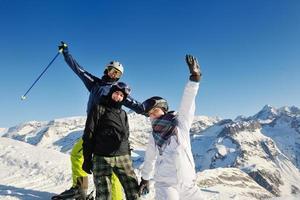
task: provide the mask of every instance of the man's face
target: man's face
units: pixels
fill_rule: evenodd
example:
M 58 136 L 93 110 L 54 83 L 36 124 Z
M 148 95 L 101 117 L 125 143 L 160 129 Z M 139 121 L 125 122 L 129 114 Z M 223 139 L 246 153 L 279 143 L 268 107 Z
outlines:
M 122 74 L 122 72 L 118 70 L 117 69 L 112 67 L 113 68 L 108 69 L 107 74 L 109 77 L 113 79 L 117 79 L 121 78 Z
M 124 96 L 123 92 L 120 91 L 116 91 L 112 93 L 112 98 L 115 102 L 119 102 L 123 101 L 124 97 Z

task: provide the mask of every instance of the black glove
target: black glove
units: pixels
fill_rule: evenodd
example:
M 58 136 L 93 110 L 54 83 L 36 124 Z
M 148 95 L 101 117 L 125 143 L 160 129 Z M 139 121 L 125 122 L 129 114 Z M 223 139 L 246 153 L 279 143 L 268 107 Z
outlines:
M 139 185 L 139 193 L 140 197 L 141 195 L 145 195 L 149 193 L 149 180 L 145 180 L 142 178 L 141 177 L 141 181 Z
M 196 58 L 191 55 L 186 55 L 186 62 L 189 68 L 191 76 L 190 74 L 190 80 L 195 82 L 199 82 L 202 74 L 201 73 L 200 67 Z
M 85 160 L 84 158 L 84 161 L 82 165 L 82 168 L 86 173 L 91 174 L 92 174 L 92 170 L 93 164 L 91 160 Z
M 62 41 L 61 40 L 61 45 L 58 46 L 59 53 L 60 52 L 64 54 L 67 54 L 69 52 L 68 49 L 68 45 Z

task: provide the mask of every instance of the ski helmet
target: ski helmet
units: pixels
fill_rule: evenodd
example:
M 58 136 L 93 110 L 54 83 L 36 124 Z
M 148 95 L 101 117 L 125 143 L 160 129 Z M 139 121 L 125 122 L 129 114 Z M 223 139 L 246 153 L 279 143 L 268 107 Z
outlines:
M 169 108 L 168 109 L 168 104 L 166 100 L 161 97 L 157 96 L 153 96 L 155 97 L 152 97 L 143 102 L 142 104 L 145 110 L 146 115 L 151 109 L 158 107 L 164 110 L 164 112 L 167 112 Z
M 109 70 L 112 68 L 114 68 L 118 70 L 123 74 L 124 73 L 124 69 L 122 64 L 120 62 L 116 61 L 112 61 L 106 65 L 106 69 Z
M 116 91 L 120 91 L 124 94 L 124 98 L 125 100 L 130 93 L 131 91 L 130 87 L 125 83 L 123 82 L 118 82 L 114 84 L 113 84 L 110 90 L 111 92 L 111 94 Z

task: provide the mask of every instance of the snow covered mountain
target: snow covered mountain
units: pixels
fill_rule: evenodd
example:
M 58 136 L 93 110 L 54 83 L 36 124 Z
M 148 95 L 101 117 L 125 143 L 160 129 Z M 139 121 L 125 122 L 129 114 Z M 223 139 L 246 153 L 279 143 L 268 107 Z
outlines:
M 85 124 L 86 117 L 74 117 L 51 120 L 51 121 L 40 122 L 34 121 L 28 122 L 9 128 L 3 136 L 28 143 L 34 145 L 51 149 L 57 150 L 63 152 L 70 152 L 71 149 L 75 141 L 82 136 Z M 149 119 L 141 115 L 134 113 L 128 114 L 130 129 L 130 138 L 132 147 L 139 147 L 143 148 L 147 142 L 149 135 L 151 132 L 151 127 Z M 198 132 L 205 129 L 210 126 L 218 122 L 221 119 L 215 118 L 211 118 L 203 116 L 196 116 L 192 128 L 192 133 Z
M 298 184 L 300 177 L 299 169 L 292 163 L 290 159 L 283 154 L 272 139 L 262 134 L 261 129 L 261 125 L 256 121 L 240 122 L 226 121 L 222 121 L 218 124 L 209 128 L 192 140 L 193 151 L 196 161 L 196 166 L 199 171 L 205 171 L 206 169 L 227 168 L 236 168 L 246 173 L 259 185 L 275 196 L 284 196 L 300 192 L 300 188 Z M 260 195 L 259 199 L 265 197 Z
M 296 107 L 284 107 L 277 109 L 267 104 L 263 109 L 253 116 L 247 117 L 238 116 L 235 120 L 195 116 L 191 132 L 192 147 L 198 174 L 198 183 L 207 199 L 263 199 L 282 196 L 286 198 L 292 194 L 300 194 L 300 188 L 299 184 L 300 178 L 300 109 Z M 65 153 L 69 153 L 75 141 L 82 136 L 86 117 L 72 117 L 70 118 L 57 119 L 47 122 L 31 121 L 2 131 L 4 137 L 12 139 L 4 141 L 12 143 L 16 140 L 28 143 L 35 146 L 27 146 L 29 155 L 31 151 L 44 151 L 55 152 L 67 157 L 63 162 L 60 171 L 65 177 L 63 181 L 53 181 L 48 188 L 44 188 L 38 184 L 34 186 L 39 191 L 49 191 L 47 195 L 61 191 L 67 187 L 58 189 L 58 185 L 63 182 L 68 186 L 70 181 L 69 158 Z M 143 116 L 130 112 L 129 117 L 131 137 L 131 144 L 134 150 L 133 154 L 134 166 L 138 175 L 143 160 L 145 145 L 151 132 L 150 121 Z M 5 156 L 9 148 L 5 145 L 1 146 L 3 152 L 0 156 L 1 168 L 9 168 L 12 162 L 7 160 L 20 160 L 24 159 L 18 168 L 11 167 L 11 173 L 22 171 L 26 164 L 33 162 L 29 156 L 16 157 L 12 159 Z M 1 192 L 1 186 L 9 190 L 8 184 L 13 188 L 32 188 L 23 181 L 23 186 L 10 182 L 0 181 L 0 200 L 5 192 Z M 153 191 L 143 199 L 153 199 Z M 25 172 L 34 174 L 34 167 Z M 39 166 L 40 161 L 29 166 Z M 14 148 L 15 153 L 22 150 Z M 43 174 L 40 175 L 38 179 L 43 179 Z M 10 195 L 4 195 L 6 199 Z M 17 142 L 18 146 L 23 143 Z M 2 145 L 3 140 L 0 136 Z M 29 177 L 21 177 L 26 179 Z
M 65 118 L 52 120 L 48 122 L 43 122 L 33 121 L 25 123 L 9 128 L 3 137 L 6 137 L 21 141 L 26 142 L 30 144 L 51 149 L 57 150 L 63 152 L 69 152 L 72 146 L 77 139 L 82 136 L 82 131 L 84 128 L 86 117 L 72 117 L 70 118 Z
M 69 157 L 68 155 L 60 152 L 30 145 L 26 143 L 3 137 L 0 137 L 0 199 L 35 199 L 33 200 L 42 199 L 48 199 L 56 193 L 62 190 L 60 186 L 68 185 L 71 180 L 71 175 Z
M 265 135 L 273 139 L 277 145 L 280 150 L 287 156 L 298 169 L 300 169 L 300 109 L 296 107 L 284 107 L 277 109 L 269 106 L 265 106 L 264 109 L 265 113 L 262 112 L 255 115 L 251 118 L 256 120 L 260 122 L 262 127 L 261 132 Z M 264 121 L 265 118 L 262 117 L 271 110 L 278 114 L 274 115 L 269 115 L 269 122 Z

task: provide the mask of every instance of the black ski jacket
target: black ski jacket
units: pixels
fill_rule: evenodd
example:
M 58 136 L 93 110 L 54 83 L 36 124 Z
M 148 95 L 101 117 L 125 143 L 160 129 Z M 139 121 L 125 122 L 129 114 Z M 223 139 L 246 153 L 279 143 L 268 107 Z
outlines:
M 120 107 L 118 108 L 104 104 L 100 104 L 93 107 L 91 111 L 88 115 L 85 127 L 83 138 L 83 154 L 85 160 L 92 160 L 92 154 L 103 156 L 112 156 L 127 155 L 130 153 L 129 140 L 129 127 L 127 115 L 125 111 Z

